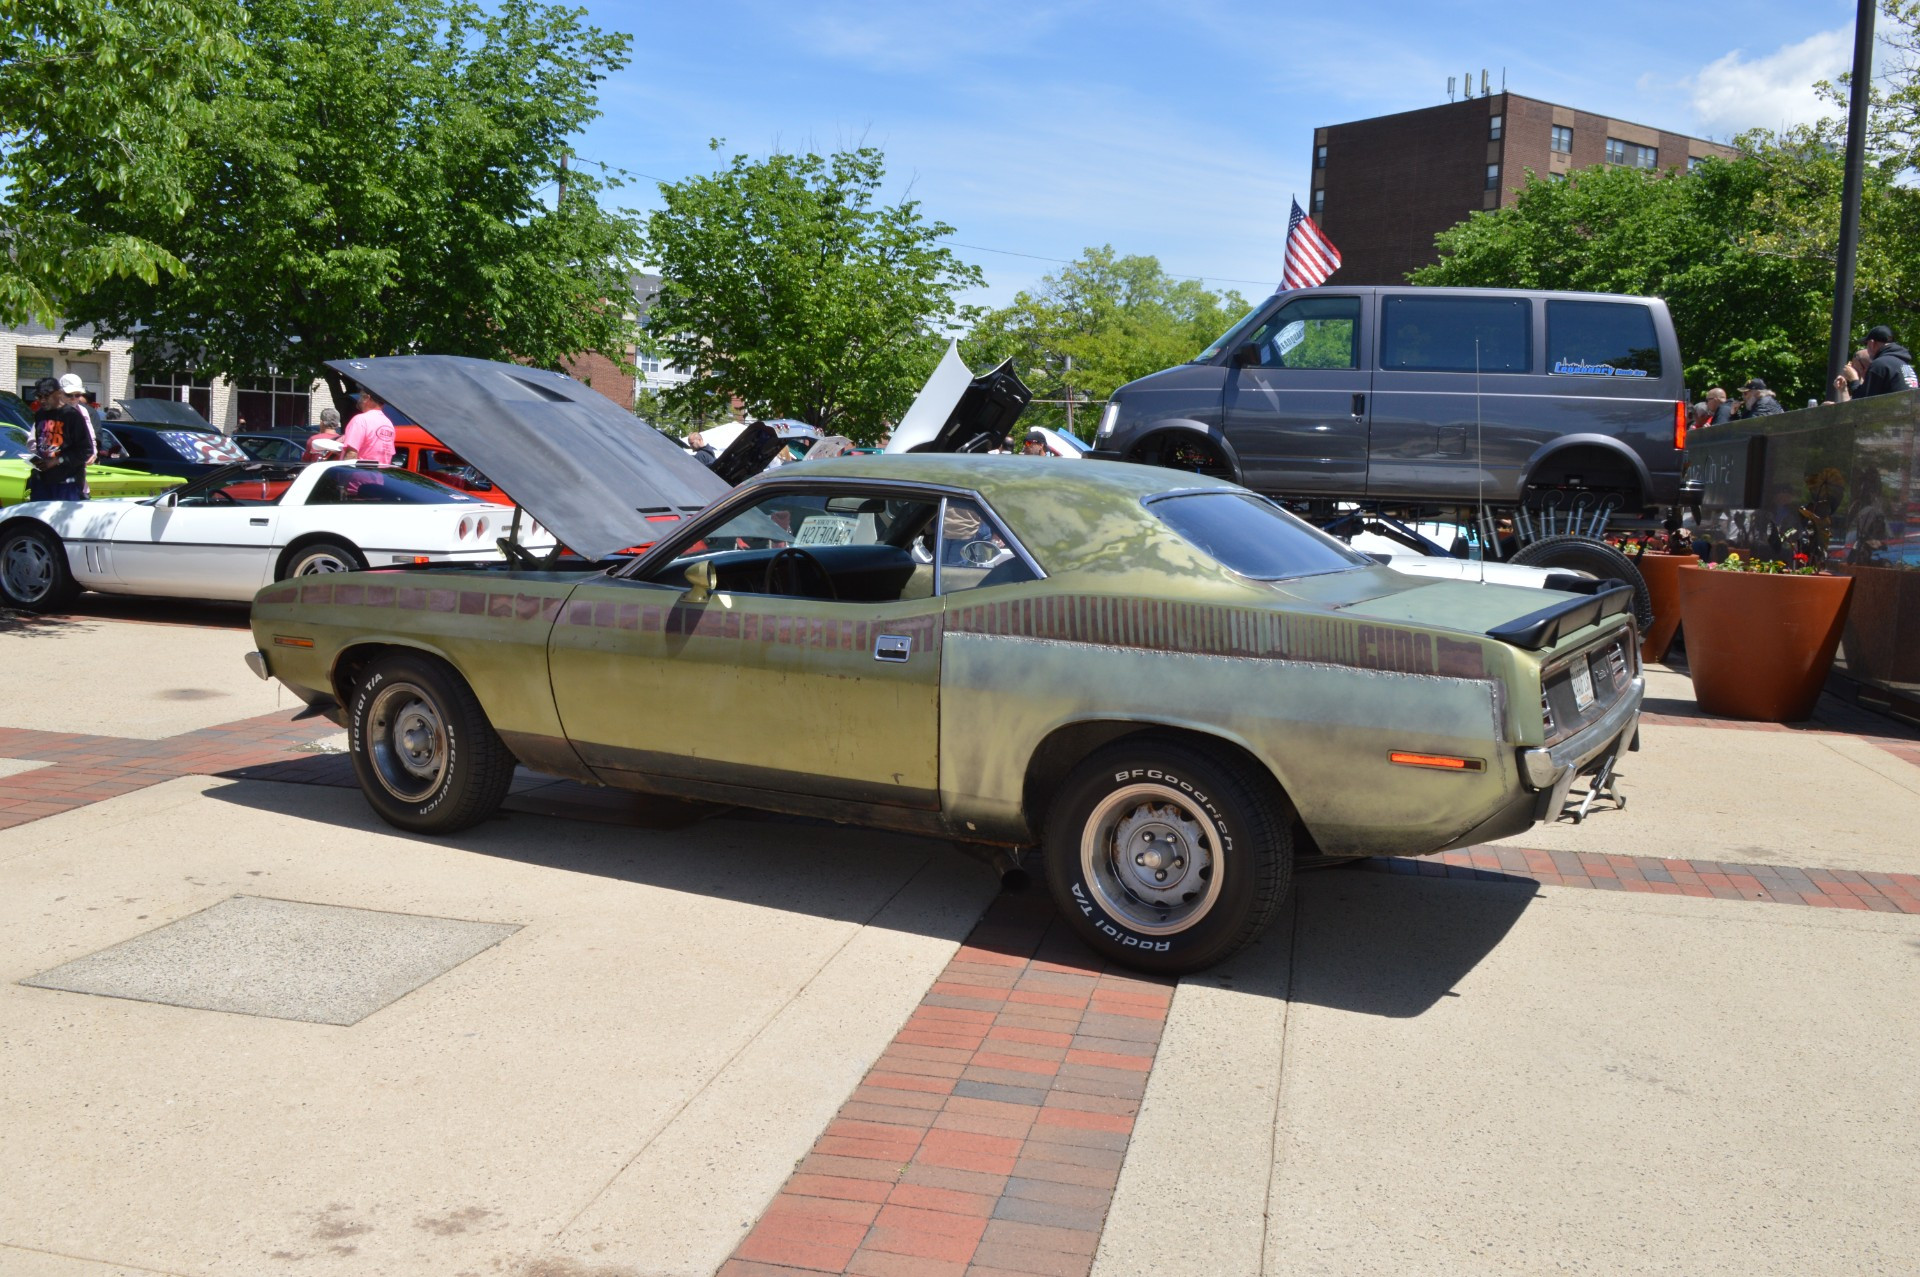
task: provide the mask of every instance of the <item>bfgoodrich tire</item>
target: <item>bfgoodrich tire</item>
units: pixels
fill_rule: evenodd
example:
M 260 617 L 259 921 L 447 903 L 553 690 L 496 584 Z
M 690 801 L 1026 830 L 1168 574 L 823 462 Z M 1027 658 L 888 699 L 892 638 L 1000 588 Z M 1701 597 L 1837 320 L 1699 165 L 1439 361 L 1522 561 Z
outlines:
M 394 654 L 375 663 L 353 691 L 348 712 L 349 750 L 356 776 L 373 810 L 391 824 L 411 832 L 446 834 L 468 828 L 492 814 L 502 803 L 512 779 L 514 762 L 467 684 L 445 662 L 419 654 Z
M 1593 538 L 1566 534 L 1557 534 L 1531 542 L 1516 553 L 1510 561 L 1515 564 L 1545 568 L 1563 568 L 1586 572 L 1600 579 L 1618 579 L 1632 587 L 1632 609 L 1640 632 L 1645 633 L 1652 624 L 1654 616 L 1650 592 L 1642 576 L 1632 561 L 1614 547 Z
M 1176 742 L 1145 738 L 1118 742 L 1089 757 L 1070 774 L 1048 811 L 1045 861 L 1048 885 L 1058 908 L 1080 935 L 1101 955 L 1144 971 L 1178 975 L 1215 965 L 1252 941 L 1269 924 L 1290 886 L 1293 863 L 1290 807 L 1273 779 L 1242 762 Z
M 35 612 L 53 611 L 70 604 L 80 591 L 70 572 L 64 547 L 58 535 L 42 526 L 24 522 L 0 532 L 0 596 L 8 606 Z

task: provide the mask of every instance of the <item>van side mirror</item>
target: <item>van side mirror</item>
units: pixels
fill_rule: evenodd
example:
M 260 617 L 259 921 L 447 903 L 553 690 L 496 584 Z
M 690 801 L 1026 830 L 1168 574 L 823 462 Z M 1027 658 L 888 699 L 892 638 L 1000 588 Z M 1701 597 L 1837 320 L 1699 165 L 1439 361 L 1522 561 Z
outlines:
M 701 560 L 689 565 L 685 573 L 685 579 L 689 587 L 684 598 L 687 603 L 704 603 L 719 587 L 717 570 L 711 560 Z
M 1236 367 L 1258 366 L 1261 361 L 1259 344 L 1254 343 L 1248 343 L 1241 346 L 1234 351 L 1231 362 Z

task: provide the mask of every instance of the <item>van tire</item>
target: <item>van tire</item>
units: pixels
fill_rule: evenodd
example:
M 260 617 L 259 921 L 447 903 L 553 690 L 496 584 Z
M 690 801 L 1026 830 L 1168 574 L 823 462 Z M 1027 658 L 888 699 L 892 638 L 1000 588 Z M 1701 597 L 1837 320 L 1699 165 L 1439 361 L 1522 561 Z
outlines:
M 1632 588 L 1632 611 L 1641 632 L 1645 633 L 1653 623 L 1654 616 L 1649 589 L 1637 568 L 1627 556 L 1603 541 L 1575 534 L 1558 534 L 1531 541 L 1508 560 L 1517 565 L 1582 571 L 1602 580 L 1613 579 L 1623 581 Z

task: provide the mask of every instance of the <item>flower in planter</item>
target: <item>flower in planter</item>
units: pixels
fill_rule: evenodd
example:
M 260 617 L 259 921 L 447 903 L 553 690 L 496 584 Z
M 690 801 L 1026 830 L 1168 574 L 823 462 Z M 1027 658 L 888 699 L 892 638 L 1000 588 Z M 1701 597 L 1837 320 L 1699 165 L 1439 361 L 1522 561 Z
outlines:
M 1734 552 L 1721 562 L 1702 566 L 1716 570 L 1762 574 L 1791 575 L 1818 575 L 1823 573 L 1823 566 L 1813 564 L 1806 553 L 1794 553 L 1791 563 L 1775 559 L 1745 558 Z

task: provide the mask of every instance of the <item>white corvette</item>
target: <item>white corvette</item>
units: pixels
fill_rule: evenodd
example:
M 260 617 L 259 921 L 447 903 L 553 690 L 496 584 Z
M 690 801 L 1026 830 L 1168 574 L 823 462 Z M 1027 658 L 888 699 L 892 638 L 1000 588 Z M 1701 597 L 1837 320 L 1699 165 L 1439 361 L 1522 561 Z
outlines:
M 9 606 L 38 611 L 64 606 L 79 591 L 245 601 L 266 583 L 294 576 L 427 562 L 488 562 L 505 558 L 496 541 L 509 533 L 513 511 L 407 471 L 350 461 L 305 465 L 253 463 L 226 468 L 159 496 L 142 500 L 50 501 L 21 503 L 0 511 L 0 595 Z M 552 549 L 553 537 L 523 517 L 517 540 L 530 551 Z

